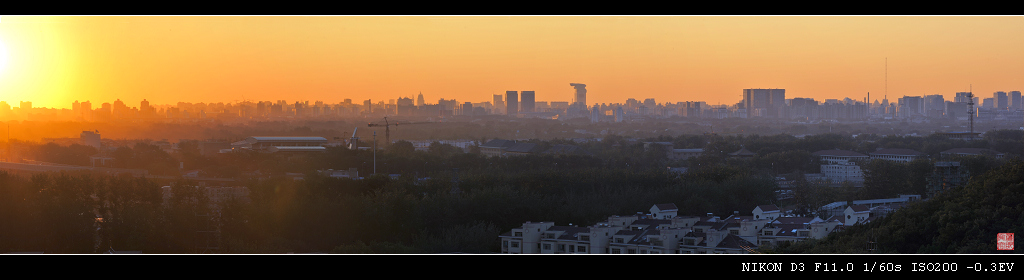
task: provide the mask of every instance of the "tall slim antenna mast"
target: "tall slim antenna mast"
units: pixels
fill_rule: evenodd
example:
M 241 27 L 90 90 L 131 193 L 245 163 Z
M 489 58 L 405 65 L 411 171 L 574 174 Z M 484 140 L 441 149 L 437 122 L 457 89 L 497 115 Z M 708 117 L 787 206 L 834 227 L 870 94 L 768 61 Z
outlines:
M 973 98 L 974 98 L 972 88 L 972 84 L 971 86 L 968 93 L 967 92 L 968 104 L 968 110 L 967 115 L 968 113 L 970 132 L 972 135 L 971 137 L 973 137 L 973 122 L 974 111 L 975 111 L 973 107 L 974 103 Z
M 376 156 L 375 156 L 377 148 L 377 143 L 375 138 L 376 136 L 376 131 L 374 131 L 373 136 L 373 144 L 374 142 L 373 149 L 373 173 L 375 176 L 376 172 Z

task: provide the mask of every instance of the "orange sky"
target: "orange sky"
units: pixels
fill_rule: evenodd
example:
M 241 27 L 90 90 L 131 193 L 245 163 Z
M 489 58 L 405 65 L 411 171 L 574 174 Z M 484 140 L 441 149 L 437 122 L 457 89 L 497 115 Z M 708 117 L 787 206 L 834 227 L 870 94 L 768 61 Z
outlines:
M 2 16 L 0 24 L 0 82 L 0 99 L 16 107 L 19 101 L 32 101 L 35 107 L 70 107 L 72 102 L 90 100 L 94 105 L 119 99 L 134 107 L 144 98 L 157 105 L 184 102 L 224 102 L 274 100 L 339 102 L 348 97 L 355 102 L 413 97 L 422 91 L 429 104 L 441 98 L 475 102 L 490 101 L 491 95 L 510 90 L 536 90 L 537 101 L 571 101 L 571 82 L 588 84 L 588 103 L 624 102 L 626 98 L 655 98 L 659 102 L 698 101 L 727 104 L 738 103 L 743 88 L 785 88 L 788 97 L 837 98 L 849 97 L 861 100 L 870 91 L 872 100 L 881 99 L 886 90 L 885 65 L 888 57 L 888 93 L 890 101 L 905 95 L 944 94 L 949 101 L 956 91 L 966 91 L 971 84 L 977 96 L 990 97 L 993 91 L 1024 90 L 1024 16 L 956 17 L 801 17 L 565 16 L 466 16 L 444 17 L 421 16 L 177 17 L 40 17 Z

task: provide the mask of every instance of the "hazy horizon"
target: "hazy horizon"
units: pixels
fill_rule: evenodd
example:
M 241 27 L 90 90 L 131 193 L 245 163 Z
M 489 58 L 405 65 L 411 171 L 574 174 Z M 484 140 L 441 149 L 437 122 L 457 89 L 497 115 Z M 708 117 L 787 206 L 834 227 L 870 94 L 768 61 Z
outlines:
M 1017 49 L 1024 39 L 1024 16 L 438 16 L 3 16 L 0 20 L 0 99 L 16 107 L 19 101 L 31 101 L 34 107 L 69 108 L 74 101 L 111 102 L 118 99 L 132 106 L 145 99 L 155 105 L 178 103 L 237 103 L 243 101 L 322 101 L 333 104 L 349 99 L 358 104 L 365 100 L 384 101 L 423 94 L 428 104 L 441 98 L 483 103 L 507 90 L 536 92 L 537 101 L 572 101 L 572 82 L 587 84 L 588 103 L 623 103 L 628 98 L 654 98 L 658 102 L 704 101 L 710 104 L 736 104 L 745 88 L 783 88 L 787 98 L 804 97 L 820 100 L 849 98 L 860 101 L 870 92 L 872 100 L 939 94 L 951 101 L 955 92 L 972 90 L 977 97 L 988 97 L 992 92 L 1021 90 L 1024 71 L 1024 53 Z

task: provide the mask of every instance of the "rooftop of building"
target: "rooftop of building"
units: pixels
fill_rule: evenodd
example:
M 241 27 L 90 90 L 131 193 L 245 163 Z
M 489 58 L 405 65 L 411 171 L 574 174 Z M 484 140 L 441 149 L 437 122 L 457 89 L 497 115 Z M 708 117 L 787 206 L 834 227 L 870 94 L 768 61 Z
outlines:
M 673 203 L 668 203 L 666 204 L 656 204 L 655 206 L 660 210 L 678 210 L 678 207 Z
M 321 146 L 273 146 L 267 149 L 271 152 L 321 152 L 326 151 L 326 148 Z
M 833 150 L 823 150 L 812 153 L 813 155 L 818 156 L 831 156 L 852 157 L 868 157 L 868 156 L 857 152 L 845 150 L 831 149 Z
M 848 207 L 855 212 L 869 212 L 870 210 L 870 208 L 866 205 L 855 205 Z
M 904 149 L 890 148 L 888 149 L 883 149 L 870 153 L 872 155 L 890 155 L 911 156 L 918 156 L 923 154 L 923 153 L 910 149 Z
M 803 224 L 782 224 L 780 225 L 775 225 L 773 236 L 798 236 L 798 231 L 802 230 L 807 228 L 807 225 Z
M 969 155 L 999 155 L 1004 153 L 1002 153 L 994 150 L 981 148 L 955 148 L 939 152 L 942 154 L 948 154 Z
M 771 205 L 760 205 L 755 208 L 760 208 L 761 211 L 766 213 L 771 212 L 776 212 L 781 211 L 779 207 L 773 204 L 769 204 Z
M 505 149 L 506 152 L 515 153 L 537 153 L 541 151 L 541 147 L 539 145 L 532 143 L 515 143 Z
M 673 152 L 688 153 L 703 153 L 704 150 L 701 148 L 696 148 L 694 149 L 673 149 Z
M 255 136 L 251 137 L 248 137 L 245 141 L 249 143 L 266 142 L 325 142 L 328 140 L 323 137 L 312 137 L 290 136 Z
M 558 144 L 553 146 L 547 150 L 542 153 L 544 154 L 567 155 L 593 155 L 593 154 L 580 147 L 574 145 Z
M 506 148 L 510 147 L 515 144 L 516 144 L 516 142 L 512 140 L 494 139 L 492 140 L 487 142 L 479 146 L 482 148 Z
M 725 236 L 721 242 L 715 248 L 732 249 L 754 249 L 758 248 L 758 246 L 746 240 L 735 235 L 730 234 Z

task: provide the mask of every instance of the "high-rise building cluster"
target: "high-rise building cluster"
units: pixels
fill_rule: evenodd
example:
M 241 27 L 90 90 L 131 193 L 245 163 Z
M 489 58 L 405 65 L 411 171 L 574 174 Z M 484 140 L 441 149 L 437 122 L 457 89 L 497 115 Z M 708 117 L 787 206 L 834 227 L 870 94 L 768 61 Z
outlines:
M 896 97 L 893 103 L 885 94 L 881 100 L 870 101 L 870 92 L 861 100 L 848 98 L 819 100 L 803 97 L 787 98 L 785 89 L 771 88 L 758 88 L 742 89 L 742 99 L 736 104 L 709 104 L 703 101 L 664 102 L 659 104 L 654 98 L 637 99 L 628 97 L 624 103 L 587 104 L 587 84 L 569 83 L 573 90 L 557 95 L 572 101 L 539 101 L 535 90 L 521 91 L 509 90 L 502 94 L 493 94 L 491 102 L 459 102 L 454 99 L 441 98 L 434 104 L 427 103 L 424 94 L 385 100 L 366 100 L 355 104 L 350 98 L 335 104 L 318 101 L 245 101 L 237 103 L 197 103 L 179 102 L 174 105 L 152 106 L 148 100 L 141 101 L 138 107 L 133 107 L 119 100 L 94 106 L 90 101 L 74 102 L 71 109 L 34 108 L 30 101 L 21 101 L 19 107 L 12 108 L 6 102 L 0 101 L 0 119 L 42 119 L 97 121 L 126 120 L 181 120 L 288 117 L 292 118 L 363 116 L 461 116 L 503 115 L 524 118 L 569 119 L 584 118 L 594 122 L 620 122 L 643 119 L 679 117 L 695 119 L 723 119 L 727 118 L 770 119 L 797 121 L 889 119 L 945 119 L 965 122 L 971 117 L 978 122 L 1023 120 L 1024 106 L 1020 91 L 996 91 L 991 98 L 968 97 L 970 92 L 957 92 L 952 100 L 947 100 L 941 94 Z

